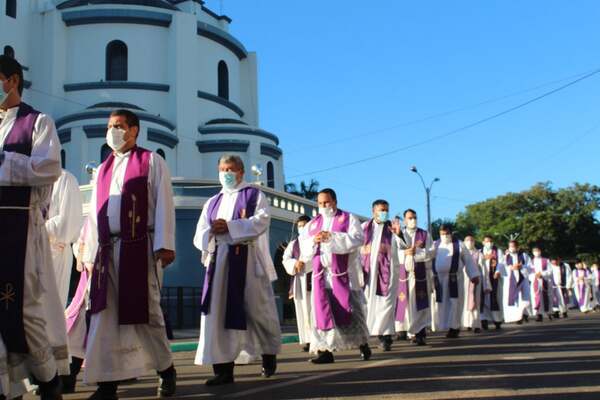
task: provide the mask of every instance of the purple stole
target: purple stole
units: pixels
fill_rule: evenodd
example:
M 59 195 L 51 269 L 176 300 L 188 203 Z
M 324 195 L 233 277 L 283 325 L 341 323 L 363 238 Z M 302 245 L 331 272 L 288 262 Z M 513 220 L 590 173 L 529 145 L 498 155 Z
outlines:
M 518 295 L 518 289 L 521 285 L 524 279 L 523 275 L 520 270 L 518 271 L 519 275 L 518 282 L 514 275 L 514 271 L 509 269 L 510 278 L 509 279 L 509 284 L 508 305 L 513 306 L 517 303 Z M 513 266 L 513 261 L 512 256 L 510 253 L 506 255 L 506 266 Z M 526 263 L 522 252 L 518 252 L 518 261 L 522 266 Z
M 319 243 L 313 258 L 313 283 L 314 309 L 317 328 L 322 331 L 333 329 L 337 326 L 347 326 L 351 324 L 352 318 L 352 308 L 350 302 L 350 284 L 348 274 L 348 268 L 349 254 L 332 254 L 332 264 L 330 269 L 332 274 L 332 299 L 329 298 L 326 288 L 326 279 L 324 275 L 324 268 L 321 263 L 321 246 Z M 350 214 L 338 209 L 333 219 L 332 232 L 348 233 Z M 322 230 L 323 220 L 323 216 L 319 215 L 310 222 L 309 231 L 310 236 L 314 236 Z
M 81 307 L 84 306 L 85 300 L 85 295 L 89 278 L 89 273 L 85 267 L 82 272 L 81 270 L 80 279 L 76 291 L 75 295 L 65 312 L 66 317 L 67 321 L 67 333 L 70 333 L 80 313 Z
M 148 294 L 148 177 L 151 152 L 139 147 L 133 147 L 127 164 L 121 196 L 120 222 L 121 230 L 119 235 L 120 241 L 118 306 L 119 324 L 147 324 L 149 320 Z M 96 314 L 106 309 L 109 270 L 113 256 L 113 246 L 107 213 L 113 166 L 115 156 L 111 153 L 105 161 L 97 179 L 97 217 L 99 248 L 94 265 L 90 293 L 91 313 Z
M 579 307 L 583 307 L 585 304 L 586 299 L 585 296 L 585 290 L 586 284 L 585 279 L 587 276 L 587 270 L 583 269 L 580 269 L 582 270 L 576 268 L 575 271 L 575 275 L 577 279 L 577 288 L 579 292 L 579 296 L 578 303 Z M 580 276 L 580 272 L 583 272 L 583 277 L 584 281 L 582 282 L 579 281 Z
M 449 290 L 450 298 L 458 298 L 458 284 L 457 273 L 459 265 L 460 249 L 458 240 L 453 240 L 452 244 L 453 246 L 453 252 L 451 262 L 451 267 L 449 273 Z M 436 266 L 435 268 L 436 259 L 434 258 L 432 266 L 434 277 L 434 285 L 436 296 L 436 302 L 439 303 L 443 302 L 443 290 L 440 282 L 437 275 Z M 436 254 L 439 245 L 439 241 L 435 244 Z
M 477 293 L 476 293 L 478 285 L 476 285 L 469 281 L 468 288 L 467 303 L 467 307 L 468 311 L 475 311 L 477 308 L 476 300 L 477 302 Z M 475 254 L 471 254 L 474 264 L 478 266 L 479 264 L 479 258 L 480 254 L 478 250 L 475 250 Z
M 29 214 L 31 187 L 25 186 L 1 186 L 0 193 L 0 224 L 3 228 L 0 234 L 0 249 L 3 259 L 0 271 L 0 322 L 0 333 L 9 353 L 28 353 L 29 349 L 25 336 L 23 317 L 23 301 L 25 277 L 25 261 L 28 237 Z M 40 113 L 25 103 L 21 103 L 18 109 L 16 119 L 13 126 L 5 139 L 3 150 L 30 156 L 32 149 L 32 137 L 37 119 Z
M 498 250 L 496 246 L 493 245 L 491 255 L 492 253 L 492 257 L 490 260 L 489 278 L 491 283 L 492 289 L 490 296 L 490 309 L 493 311 L 499 311 L 500 307 L 498 301 L 498 279 L 495 278 L 495 274 L 497 266 L 498 260 Z M 482 299 L 480 309 L 482 312 L 484 309 L 484 299 L 485 293 L 482 292 Z M 484 256 L 483 250 L 481 255 Z
M 247 324 L 244 301 L 244 295 L 246 283 L 246 271 L 248 267 L 248 254 L 249 250 L 247 244 L 228 245 L 227 262 L 227 300 L 225 316 L 225 329 L 246 330 Z M 236 200 L 232 220 L 249 218 L 253 216 L 257 206 L 260 190 L 251 186 L 239 190 Z M 211 300 L 214 282 L 214 275 L 216 267 L 216 255 L 218 251 L 218 246 L 208 268 L 204 280 L 200 311 L 206 315 L 210 313 Z M 208 205 L 207 212 L 208 220 L 211 225 L 217 218 L 219 208 L 224 193 L 219 193 Z
M 292 251 L 292 259 L 298 260 L 300 256 L 300 247 L 299 240 L 300 239 L 296 238 L 293 244 Z M 295 285 L 298 278 L 295 274 L 290 281 L 290 285 L 288 293 L 290 299 L 293 295 L 293 289 Z M 307 291 L 312 291 L 312 271 L 306 274 Z
M 384 225 L 377 258 L 378 275 L 376 293 L 379 296 L 388 296 L 390 287 L 391 263 L 391 257 L 392 237 L 391 224 L 388 220 Z M 372 218 L 367 224 L 363 230 L 365 239 L 361 251 L 361 260 L 363 268 L 365 283 L 369 282 L 370 277 L 371 255 L 371 248 L 373 237 L 373 233 L 375 221 Z
M 534 278 L 534 284 L 533 284 L 535 296 L 535 309 L 539 310 L 541 306 L 541 301 L 543 297 L 544 303 L 544 311 L 547 312 L 549 311 L 549 303 L 548 284 L 546 279 L 542 278 L 542 292 L 540 295 L 539 286 L 539 279 Z M 542 271 L 546 271 L 548 266 L 548 258 L 542 258 Z

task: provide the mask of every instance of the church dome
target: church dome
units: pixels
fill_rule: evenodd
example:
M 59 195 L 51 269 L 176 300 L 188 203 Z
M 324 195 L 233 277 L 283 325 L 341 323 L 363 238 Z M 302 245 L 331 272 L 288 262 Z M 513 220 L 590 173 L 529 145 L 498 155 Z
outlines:
M 165 0 L 67 0 L 65 1 L 57 2 L 57 9 L 61 10 L 70 8 L 81 7 L 91 5 L 130 5 L 152 7 L 177 11 L 179 9 L 169 1 Z

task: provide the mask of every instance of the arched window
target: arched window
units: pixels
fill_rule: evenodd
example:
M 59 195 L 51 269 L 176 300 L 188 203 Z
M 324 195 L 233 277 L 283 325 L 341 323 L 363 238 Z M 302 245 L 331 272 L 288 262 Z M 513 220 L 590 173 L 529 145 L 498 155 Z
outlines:
M 218 96 L 225 99 L 229 100 L 229 76 L 227 64 L 223 61 L 220 61 L 218 65 Z
M 15 18 L 17 17 L 17 1 L 15 0 L 6 0 L 6 15 L 10 17 Z
M 166 160 L 166 156 L 164 150 L 160 148 L 156 150 L 156 153 L 162 157 L 162 158 Z
M 102 145 L 101 150 L 100 158 L 101 162 L 104 162 L 109 155 L 111 154 L 112 150 L 106 143 Z
M 267 186 L 274 189 L 275 185 L 274 168 L 273 163 L 269 161 L 267 164 Z
M 61 159 L 61 165 L 63 169 L 66 168 L 66 152 L 63 148 L 60 153 Z
M 106 81 L 126 81 L 128 77 L 128 51 L 127 46 L 123 41 L 115 40 L 109 43 L 106 48 Z
M 13 58 L 15 58 L 15 52 L 13 47 L 9 45 L 5 45 L 3 51 L 3 55 Z

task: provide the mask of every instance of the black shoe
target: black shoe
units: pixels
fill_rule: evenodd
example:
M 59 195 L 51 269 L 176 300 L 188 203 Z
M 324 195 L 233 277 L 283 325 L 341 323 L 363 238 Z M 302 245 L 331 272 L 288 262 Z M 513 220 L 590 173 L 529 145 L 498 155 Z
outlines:
M 459 336 L 459 332 L 461 332 L 457 329 L 449 329 L 446 335 L 446 338 L 458 338 Z
M 523 315 L 523 320 L 525 323 L 529 323 L 529 316 L 527 315 Z
M 472 328 L 471 327 L 467 327 L 467 331 L 472 331 Z
M 405 331 L 400 331 L 397 336 L 397 341 L 406 341 L 408 338 L 407 332 Z
M 560 312 L 556 311 L 553 315 L 555 319 L 559 319 L 560 317 Z
M 62 375 L 60 377 L 62 384 L 62 393 L 65 394 L 70 394 L 75 393 L 76 383 L 76 375 Z
M 213 369 L 215 376 L 205 382 L 205 386 L 217 386 L 234 383 L 233 373 L 234 367 L 234 362 L 229 362 L 231 363 L 213 364 Z
M 97 389 L 87 400 L 118 400 L 117 390 L 118 386 L 116 382 L 100 382 Z
M 553 319 L 553 315 L 552 314 L 548 314 L 547 317 L 549 321 L 552 321 Z
M 523 324 L 523 319 L 522 319 L 518 321 L 517 320 L 516 324 L 521 325 Z
M 538 314 L 536 318 L 536 322 L 543 322 L 543 316 L 540 314 Z
M 177 376 L 176 371 L 172 364 L 168 369 L 159 373 L 160 377 L 159 379 L 158 396 L 162 398 L 165 397 L 172 397 L 176 392 L 176 381 Z
M 310 343 L 305 344 L 302 348 L 303 353 L 304 352 L 308 352 L 310 348 Z
M 381 335 L 378 337 L 380 341 L 380 345 L 379 348 L 380 348 L 385 352 L 391 351 L 393 340 L 391 335 Z
M 332 352 L 328 351 L 318 351 L 317 356 L 309 360 L 311 363 L 316 364 L 323 364 L 334 363 L 334 357 Z
M 487 320 L 482 320 L 481 322 L 482 328 L 483 330 L 487 330 L 489 329 L 489 325 Z
M 262 377 L 267 378 L 275 374 L 277 367 L 276 355 L 268 355 L 264 354 L 263 356 L 262 354 L 262 374 L 261 372 Z
M 424 327 L 422 330 L 417 333 L 413 339 L 413 343 L 414 343 L 418 346 L 422 346 L 426 345 L 426 330 Z
M 496 330 L 498 330 L 502 329 L 501 327 L 502 323 L 500 322 L 494 322 Z
M 473 333 L 477 334 L 481 333 L 481 329 L 479 328 L 475 328 L 473 331 Z
M 359 347 L 360 351 L 361 358 L 363 361 L 367 361 L 371 358 L 372 352 L 367 342 Z
M 562 315 L 563 318 L 568 318 L 568 313 L 567 312 L 563 312 Z
M 39 382 L 39 392 L 41 400 L 62 400 L 62 392 L 61 381 L 58 375 L 57 375 L 48 382 Z

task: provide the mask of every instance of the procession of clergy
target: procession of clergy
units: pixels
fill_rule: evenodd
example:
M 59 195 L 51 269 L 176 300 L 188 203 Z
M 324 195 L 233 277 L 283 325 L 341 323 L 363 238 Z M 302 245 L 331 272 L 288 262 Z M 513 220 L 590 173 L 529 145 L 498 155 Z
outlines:
M 0 277 L 0 399 L 19 398 L 34 387 L 42 399 L 61 399 L 63 393 L 74 393 L 78 373 L 83 368 L 83 382 L 98 387 L 89 399 L 118 399 L 118 384 L 155 371 L 158 376 L 157 397 L 169 397 L 176 393 L 176 375 L 160 303 L 163 270 L 175 260 L 175 215 L 170 173 L 163 158 L 136 145 L 140 119 L 129 110 L 112 111 L 107 122 L 106 141 L 113 151 L 96 171 L 88 217 L 83 221 L 81 197 L 76 179 L 61 168 L 60 143 L 52 119 L 21 101 L 24 73 L 15 59 L 0 55 L 0 213 L 2 265 Z M 282 264 L 293 277 L 289 295 L 294 299 L 300 342 L 316 364 L 334 362 L 334 352 L 357 348 L 365 361 L 371 357 L 369 338 L 377 335 L 385 352 L 390 350 L 394 336 L 424 346 L 427 331 L 447 331 L 447 338 L 457 338 L 462 327 L 478 332 L 492 324 L 499 330 L 502 323 L 521 322 L 529 316 L 565 317 L 573 301 L 586 313 L 597 305 L 599 282 L 597 269 L 589 271 L 579 262 L 574 270 L 557 258 L 548 260 L 534 247 L 532 259 L 512 240 L 504 253 L 486 236 L 480 251 L 470 235 L 460 242 L 447 227 L 441 226 L 439 242 L 433 240 L 430 233 L 417 227 L 417 213 L 410 209 L 403 213 L 404 228 L 398 219 L 389 220 L 389 203 L 379 199 L 372 204 L 373 218 L 362 223 L 356 216 L 338 208 L 336 192 L 325 188 L 318 195 L 319 214 L 314 218 L 300 217 L 297 222 L 299 237 L 287 245 Z M 223 155 L 217 166 L 222 190 L 204 204 L 192 243 L 201 251 L 201 262 L 206 271 L 201 301 L 200 337 L 195 364 L 212 366 L 215 375 L 205 383 L 210 386 L 233 383 L 234 364 L 262 358 L 262 376 L 267 378 L 277 372 L 276 356 L 281 350 L 281 333 L 272 284 L 277 277 L 269 249 L 270 212 L 268 202 L 259 187 L 244 182 L 244 164 L 239 156 Z M 74 298 L 66 308 L 73 252 L 81 276 Z

